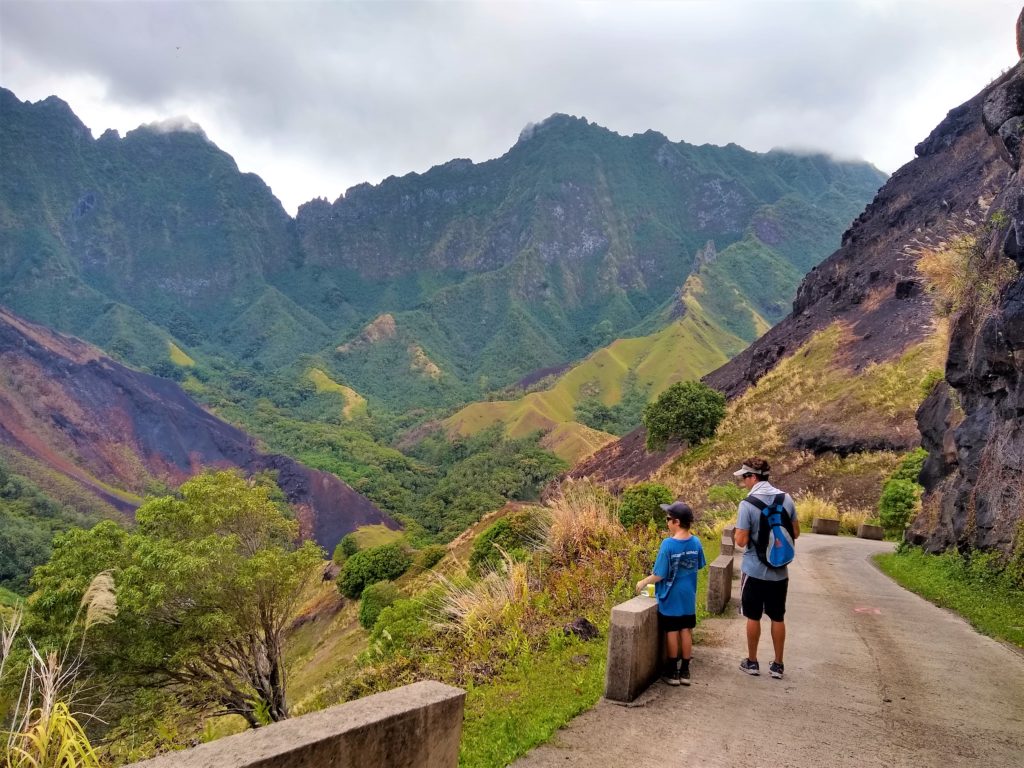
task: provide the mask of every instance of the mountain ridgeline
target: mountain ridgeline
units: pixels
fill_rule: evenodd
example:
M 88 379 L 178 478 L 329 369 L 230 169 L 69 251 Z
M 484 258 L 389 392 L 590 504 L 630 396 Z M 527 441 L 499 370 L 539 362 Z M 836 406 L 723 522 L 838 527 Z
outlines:
M 321 199 L 304 204 L 292 220 L 259 177 L 244 173 L 199 131 L 142 127 L 122 137 L 109 130 L 96 140 L 65 103 L 54 97 L 32 104 L 2 90 L 0 134 L 0 303 L 25 317 L 96 343 L 122 360 L 166 375 L 176 372 L 175 349 L 200 362 L 218 359 L 256 372 L 290 370 L 299 377 L 314 367 L 378 405 L 394 411 L 467 402 L 540 369 L 577 360 L 622 335 L 654 332 L 677 310 L 679 291 L 694 271 L 704 270 L 702 307 L 733 336 L 749 342 L 785 314 L 801 275 L 823 258 L 885 178 L 870 165 L 777 151 L 759 155 L 740 148 L 674 143 L 654 131 L 626 138 L 581 119 L 557 114 L 526 130 L 505 156 L 479 164 L 457 159 L 422 173 L 354 187 L 332 204 Z

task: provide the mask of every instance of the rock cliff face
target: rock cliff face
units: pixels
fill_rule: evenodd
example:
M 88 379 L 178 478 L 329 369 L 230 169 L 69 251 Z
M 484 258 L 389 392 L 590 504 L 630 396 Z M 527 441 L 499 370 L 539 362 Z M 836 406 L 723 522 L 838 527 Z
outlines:
M 968 307 L 954 319 L 946 368 L 946 384 L 940 384 L 919 410 L 918 421 L 929 456 L 921 479 L 930 493 L 907 538 L 936 552 L 951 547 L 997 549 L 1009 554 L 1021 545 L 1024 514 L 1024 338 L 1024 277 L 1017 275 L 1003 288 L 993 308 Z M 981 105 L 984 124 L 1010 178 L 991 206 L 999 226 L 992 227 L 978 249 L 992 266 L 1007 258 L 1024 269 L 1024 180 L 1020 173 L 1024 127 L 1024 60 L 982 93 Z
M 80 340 L 57 334 L 0 309 L 0 443 L 77 482 L 117 509 L 130 514 L 136 505 L 133 500 L 153 479 L 176 485 L 202 469 L 237 467 L 248 473 L 276 470 L 280 486 L 299 516 L 302 533 L 331 551 L 344 534 L 364 524 L 398 525 L 337 477 L 304 466 L 285 456 L 261 454 L 250 436 L 200 408 L 173 382 L 126 368 Z
M 907 346 L 922 339 L 931 329 L 933 311 L 930 299 L 924 296 L 912 263 L 903 250 L 924 232 L 939 230 L 951 216 L 978 215 L 979 201 L 989 202 L 1004 185 L 1008 169 L 988 137 L 981 114 L 987 90 L 952 111 L 916 149 L 918 157 L 897 171 L 842 237 L 841 248 L 809 272 L 798 289 L 791 314 L 726 365 L 705 377 L 707 383 L 731 397 L 738 395 L 772 369 L 779 360 L 808 340 L 817 331 L 837 320 L 851 324 L 854 336 L 847 346 L 847 359 L 853 369 L 898 356 Z

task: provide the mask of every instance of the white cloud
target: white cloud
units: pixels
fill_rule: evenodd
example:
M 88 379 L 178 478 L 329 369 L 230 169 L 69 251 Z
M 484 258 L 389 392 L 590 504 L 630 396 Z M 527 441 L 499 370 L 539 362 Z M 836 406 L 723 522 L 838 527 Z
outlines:
M 575 113 L 626 135 L 654 128 L 676 141 L 735 143 L 757 150 L 792 146 L 864 158 L 889 171 L 911 158 L 913 148 L 950 109 L 971 96 L 1014 60 L 1013 24 L 1020 7 L 1008 2 L 629 2 L 164 2 L 108 3 L 4 0 L 0 7 L 0 82 L 24 100 L 56 95 L 66 100 L 96 136 L 110 126 L 121 131 L 184 114 L 247 170 L 259 173 L 291 211 L 312 197 L 335 198 L 350 185 L 428 168 L 457 156 L 483 160 L 503 154 L 526 125 L 556 112 Z

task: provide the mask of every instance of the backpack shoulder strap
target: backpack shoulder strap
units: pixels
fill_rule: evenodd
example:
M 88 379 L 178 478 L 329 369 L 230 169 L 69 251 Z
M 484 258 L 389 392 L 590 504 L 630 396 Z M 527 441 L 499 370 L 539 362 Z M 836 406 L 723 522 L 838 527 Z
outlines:
M 757 497 L 753 495 L 749 495 L 743 500 L 749 503 L 760 511 L 764 511 L 769 505 Z
M 771 506 L 776 507 L 780 506 L 784 508 L 784 504 L 786 493 L 778 493 L 774 498 L 772 502 Z

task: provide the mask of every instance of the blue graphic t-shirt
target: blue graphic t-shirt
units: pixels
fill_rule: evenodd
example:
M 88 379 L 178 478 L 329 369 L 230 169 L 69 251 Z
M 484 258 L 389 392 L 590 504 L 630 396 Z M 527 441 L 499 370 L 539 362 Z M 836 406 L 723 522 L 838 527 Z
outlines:
M 692 535 L 687 539 L 666 538 L 661 544 L 652 572 L 663 579 L 655 585 L 659 613 L 668 616 L 694 615 L 696 610 L 697 571 L 707 565 L 701 542 L 697 536 Z

